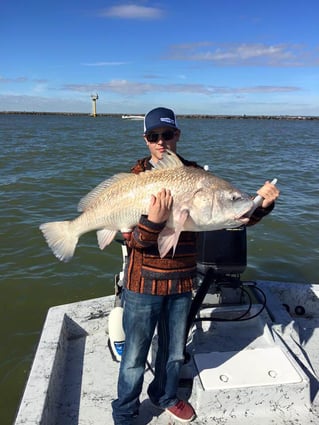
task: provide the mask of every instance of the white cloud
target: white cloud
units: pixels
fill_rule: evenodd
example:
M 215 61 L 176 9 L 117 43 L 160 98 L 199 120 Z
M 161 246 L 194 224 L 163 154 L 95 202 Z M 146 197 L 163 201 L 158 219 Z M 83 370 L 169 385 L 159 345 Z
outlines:
M 0 76 L 0 83 L 24 83 L 28 81 L 30 80 L 26 77 L 8 78 L 7 78 Z
M 97 67 L 115 66 L 127 65 L 129 63 L 127 62 L 120 62 L 112 61 L 110 62 L 106 61 L 102 61 L 100 62 L 84 63 L 80 64 L 84 66 Z
M 265 94 L 272 93 L 295 92 L 300 91 L 300 88 L 293 86 L 266 86 L 234 87 L 213 86 L 202 84 L 156 84 L 130 81 L 126 80 L 111 80 L 110 82 L 98 83 L 94 85 L 88 84 L 69 84 L 62 87 L 62 90 L 77 92 L 89 92 L 93 91 L 102 92 L 110 92 L 127 96 L 142 95 L 150 93 L 185 93 L 202 94 L 210 96 L 218 94 L 220 95 L 261 93 Z
M 77 95 L 69 96 L 64 93 L 59 97 L 52 98 L 41 96 L 13 95 L 4 95 L 0 94 L 0 111 L 18 111 L 67 112 L 79 112 L 91 114 L 91 101 L 90 92 Z M 179 95 L 165 92 L 165 97 L 167 104 L 174 105 L 174 109 L 181 114 L 185 113 L 194 114 L 223 114 L 230 115 L 243 113 L 243 101 L 237 96 L 225 96 L 201 97 L 198 103 L 186 102 L 183 94 Z M 253 115 L 300 115 L 317 116 L 317 104 L 313 102 L 309 102 L 309 99 L 292 97 L 290 102 L 285 101 L 285 99 L 280 98 L 276 101 L 267 99 L 257 99 L 245 100 L 245 113 Z M 108 94 L 105 100 L 102 92 L 99 98 L 98 109 L 98 113 L 140 113 L 151 109 L 154 105 L 153 94 L 149 97 L 130 96 L 126 97 L 120 94 Z M 193 93 L 190 98 L 194 98 Z
M 232 44 L 232 43 L 217 45 L 211 42 L 201 42 L 199 43 L 185 44 L 172 46 L 168 54 L 166 59 L 176 60 L 199 61 L 203 61 L 210 62 L 219 66 L 296 66 L 319 66 L 319 61 L 315 51 L 308 50 L 305 46 L 290 44 L 283 44 L 271 45 L 259 43 L 244 44 Z
M 0 83 L 9 84 L 24 83 L 35 82 L 40 84 L 45 83 L 48 81 L 44 79 L 32 79 L 23 76 L 14 78 L 7 78 L 0 76 Z
M 126 5 L 114 6 L 100 11 L 99 15 L 102 17 L 112 17 L 124 19 L 159 19 L 163 16 L 163 12 L 160 8 L 148 7 L 130 4 L 124 4 Z

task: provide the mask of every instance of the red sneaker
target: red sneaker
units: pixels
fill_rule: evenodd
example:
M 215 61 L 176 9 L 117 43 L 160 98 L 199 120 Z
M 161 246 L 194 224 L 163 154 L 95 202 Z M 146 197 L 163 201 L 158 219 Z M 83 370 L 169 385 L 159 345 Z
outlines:
M 179 400 L 175 405 L 165 409 L 173 416 L 173 417 L 181 422 L 188 422 L 192 421 L 195 417 L 196 416 L 195 412 L 193 408 L 188 402 L 181 400 Z

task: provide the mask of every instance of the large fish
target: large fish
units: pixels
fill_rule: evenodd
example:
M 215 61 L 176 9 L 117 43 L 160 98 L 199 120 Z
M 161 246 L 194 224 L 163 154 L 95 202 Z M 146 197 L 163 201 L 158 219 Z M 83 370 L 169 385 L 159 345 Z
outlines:
M 110 244 L 118 231 L 126 232 L 136 226 L 142 214 L 147 214 L 152 194 L 156 195 L 162 188 L 170 189 L 173 197 L 173 205 L 171 213 L 165 227 L 158 237 L 158 246 L 161 257 L 165 256 L 172 247 L 174 253 L 181 231 L 205 231 L 239 227 L 248 221 L 247 214 L 253 207 L 253 202 L 249 196 L 239 191 L 229 183 L 200 168 L 190 167 L 185 166 L 173 152 L 166 152 L 153 170 L 143 172 L 139 174 L 126 173 L 118 174 L 100 184 L 83 198 L 79 203 L 78 211 L 83 213 L 71 221 L 48 222 L 39 226 L 46 240 L 56 257 L 62 261 L 69 261 L 73 256 L 80 235 L 96 229 L 99 247 L 103 249 Z

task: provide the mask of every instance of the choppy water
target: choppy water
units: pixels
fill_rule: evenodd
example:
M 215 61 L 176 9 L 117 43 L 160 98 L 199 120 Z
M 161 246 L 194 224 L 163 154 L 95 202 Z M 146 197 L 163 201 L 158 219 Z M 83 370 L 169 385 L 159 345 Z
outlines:
M 98 249 L 94 233 L 82 237 L 74 259 L 69 263 L 60 263 L 48 249 L 38 227 L 43 222 L 59 219 L 67 219 L 76 216 L 76 206 L 81 197 L 101 181 L 117 172 L 128 170 L 136 159 L 146 155 L 147 151 L 142 137 L 142 122 L 124 120 L 114 117 L 56 116 L 0 115 L 0 189 L 1 193 L 0 228 L 1 259 L 0 266 L 0 327 L 1 331 L 0 354 L 0 423 L 4 425 L 12 423 L 26 380 L 47 310 L 51 306 L 113 293 L 113 275 L 121 268 L 120 247 L 116 242 L 102 252 Z M 187 158 L 209 166 L 216 174 L 235 183 L 240 189 L 253 194 L 266 179 L 277 177 L 282 194 L 273 213 L 256 226 L 248 229 L 248 266 L 243 278 L 307 282 L 318 282 L 319 237 L 318 214 L 319 185 L 318 180 L 319 145 L 319 121 L 253 120 L 232 120 L 180 119 L 182 135 L 178 151 Z

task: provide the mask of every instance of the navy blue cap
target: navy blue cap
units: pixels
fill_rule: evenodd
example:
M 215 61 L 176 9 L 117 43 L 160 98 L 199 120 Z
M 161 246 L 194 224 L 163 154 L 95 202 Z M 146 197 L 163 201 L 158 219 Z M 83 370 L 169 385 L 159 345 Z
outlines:
M 170 109 L 162 107 L 159 107 L 154 109 L 147 113 L 144 119 L 144 132 L 145 134 L 149 132 L 154 129 L 161 127 L 172 127 L 170 128 L 178 129 L 175 113 Z

